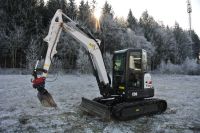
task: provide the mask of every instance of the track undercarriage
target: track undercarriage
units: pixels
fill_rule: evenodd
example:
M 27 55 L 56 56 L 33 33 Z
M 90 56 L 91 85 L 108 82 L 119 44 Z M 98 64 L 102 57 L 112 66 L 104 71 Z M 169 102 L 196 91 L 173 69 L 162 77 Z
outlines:
M 96 98 L 92 100 L 86 99 L 87 98 L 82 98 L 81 108 L 82 110 L 88 112 L 86 113 L 93 114 L 99 116 L 105 120 L 109 120 L 113 119 L 125 121 L 126 120 L 130 120 L 141 116 L 148 115 L 157 114 L 161 113 L 165 111 L 167 107 L 167 102 L 164 100 L 158 99 L 152 98 L 154 99 L 149 99 L 126 101 L 121 100 L 123 99 L 112 97 L 114 98 L 105 98 L 99 97 L 101 98 Z

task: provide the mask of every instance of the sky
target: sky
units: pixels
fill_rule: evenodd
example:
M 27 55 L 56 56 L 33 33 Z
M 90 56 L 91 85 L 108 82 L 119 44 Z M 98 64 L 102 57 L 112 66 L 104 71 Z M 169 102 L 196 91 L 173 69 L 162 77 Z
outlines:
M 113 10 L 115 14 L 115 16 L 127 18 L 128 13 L 130 8 L 132 11 L 134 16 L 139 20 L 140 17 L 145 10 L 149 11 L 148 12 L 156 21 L 161 22 L 165 25 L 172 26 L 174 26 L 176 20 L 183 29 L 189 29 L 189 22 L 187 10 L 187 0 L 107 0 L 110 5 L 111 5 Z M 191 13 L 192 19 L 192 28 L 198 35 L 200 38 L 200 0 L 191 0 L 192 10 L 192 15 Z M 96 3 L 98 15 L 100 13 L 103 6 L 106 0 L 96 0 L 97 4 Z M 81 0 L 75 0 L 77 5 L 79 5 Z M 91 3 L 92 0 L 88 0 Z M 86 0 L 84 0 L 84 1 L 88 1 Z
M 107 0 L 109 4 L 111 4 L 112 7 L 115 14 L 115 16 L 123 17 L 126 19 L 130 8 L 132 11 L 134 16 L 138 19 L 139 19 L 142 13 L 143 13 L 146 9 L 150 15 L 153 16 L 156 21 L 163 22 L 164 25 L 174 26 L 176 20 L 183 29 L 189 29 L 189 22 L 187 10 L 187 0 Z M 198 35 L 200 38 L 200 0 L 191 0 L 192 10 L 192 15 L 191 13 L 192 19 L 192 28 Z M 97 12 L 100 12 L 106 0 L 96 0 L 97 4 Z M 81 0 L 76 0 L 78 6 Z M 93 0 L 87 0 L 90 2 Z

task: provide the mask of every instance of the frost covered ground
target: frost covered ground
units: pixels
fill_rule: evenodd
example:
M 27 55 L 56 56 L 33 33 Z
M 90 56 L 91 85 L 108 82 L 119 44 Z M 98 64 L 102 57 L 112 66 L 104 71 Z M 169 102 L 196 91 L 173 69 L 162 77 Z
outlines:
M 106 122 L 97 117 L 85 115 L 84 113 L 80 111 L 79 106 L 81 101 L 81 97 L 93 98 L 100 95 L 99 94 L 98 88 L 94 77 L 89 75 L 73 75 L 59 76 L 55 82 L 47 82 L 46 87 L 53 96 L 58 105 L 57 109 L 42 107 L 39 102 L 36 96 L 37 94 L 36 90 L 32 89 L 30 81 L 31 76 L 25 75 L 0 75 L 0 132 L 42 132 L 40 133 L 48 132 L 76 132 L 74 133 L 83 132 L 91 133 L 94 132 L 103 132 L 108 133 L 112 132 L 116 133 L 121 132 L 136 132 L 153 133 L 158 132 L 167 133 L 186 132 L 184 133 L 200 132 L 200 76 L 167 75 L 152 75 L 155 89 L 155 97 L 158 97 L 162 99 L 166 99 L 168 103 L 168 109 L 164 114 L 138 118 L 139 119 L 124 122 L 112 121 Z

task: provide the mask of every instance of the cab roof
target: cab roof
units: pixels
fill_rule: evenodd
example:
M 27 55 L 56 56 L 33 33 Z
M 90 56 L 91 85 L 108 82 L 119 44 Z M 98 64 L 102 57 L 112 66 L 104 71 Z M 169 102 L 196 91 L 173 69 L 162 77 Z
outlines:
M 118 54 L 123 53 L 134 51 L 134 52 L 138 52 L 145 51 L 144 49 L 138 49 L 130 48 L 126 48 L 128 49 L 119 50 L 114 52 L 114 54 Z

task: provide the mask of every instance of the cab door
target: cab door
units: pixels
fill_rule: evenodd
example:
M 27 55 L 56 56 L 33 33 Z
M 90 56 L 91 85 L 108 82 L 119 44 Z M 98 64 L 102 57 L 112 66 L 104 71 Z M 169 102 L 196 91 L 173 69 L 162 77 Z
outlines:
M 125 90 L 126 78 L 125 80 L 126 76 L 126 54 L 122 53 L 118 54 L 115 54 L 113 58 L 113 88 L 114 88 L 116 93 L 118 94 L 122 94 Z
M 142 89 L 143 80 L 143 76 L 142 61 L 142 55 L 141 51 L 130 51 L 128 55 L 129 55 L 128 63 L 127 70 L 128 68 L 127 75 L 127 87 L 129 90 L 136 89 Z

